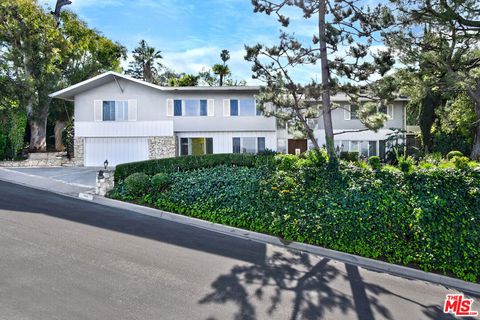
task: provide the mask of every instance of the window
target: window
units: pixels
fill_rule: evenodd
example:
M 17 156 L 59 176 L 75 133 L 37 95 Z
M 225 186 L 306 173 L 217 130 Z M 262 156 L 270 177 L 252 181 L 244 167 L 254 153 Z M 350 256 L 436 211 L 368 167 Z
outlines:
M 341 151 L 341 145 L 345 145 L 343 151 L 358 152 L 359 152 L 360 155 L 364 157 L 368 157 L 377 155 L 377 141 L 347 141 L 343 141 L 335 142 L 336 149 L 338 146 L 340 151 Z
M 174 100 L 174 116 L 208 116 L 208 100 L 204 99 L 201 100 L 197 99 L 187 99 L 183 100 Z
M 240 138 L 235 136 L 232 140 L 233 149 L 233 153 L 256 153 L 265 151 L 265 137 L 244 137 Z
M 378 107 L 378 112 L 383 113 L 387 115 L 389 119 L 393 119 L 393 105 L 387 105 L 389 106 L 383 105 L 382 105 Z
M 256 109 L 255 99 L 240 99 L 242 100 L 231 99 L 230 102 L 230 116 L 251 116 L 262 115 L 261 111 Z
M 238 100 L 230 100 L 230 116 L 237 116 L 239 115 L 238 104 Z
M 257 140 L 257 152 L 264 152 L 265 150 L 265 138 L 263 137 L 258 137 Z
M 205 138 L 202 137 L 198 138 L 180 138 L 180 156 L 187 155 L 194 155 L 213 154 L 213 138 Z
M 376 156 L 377 154 L 377 141 L 369 141 L 369 156 Z
M 182 116 L 182 100 L 174 100 L 174 116 Z
M 351 105 L 350 108 L 350 118 L 351 120 L 358 119 L 358 115 L 359 107 L 358 105 Z
M 200 100 L 200 116 L 207 116 L 208 114 L 208 104 L 207 100 Z
M 126 101 L 103 101 L 103 115 L 102 117 L 103 121 L 128 121 L 128 101 L 124 100 Z

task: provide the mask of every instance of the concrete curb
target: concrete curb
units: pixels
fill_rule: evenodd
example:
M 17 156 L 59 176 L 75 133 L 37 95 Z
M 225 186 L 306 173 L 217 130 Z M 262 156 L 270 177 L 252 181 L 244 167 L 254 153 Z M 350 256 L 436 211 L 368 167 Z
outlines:
M 480 295 L 480 284 L 472 283 L 442 275 L 426 272 L 416 269 L 350 254 L 312 245 L 296 242 L 286 242 L 277 237 L 269 235 L 246 230 L 210 222 L 186 216 L 129 203 L 102 197 L 94 196 L 92 202 L 111 207 L 133 211 L 142 214 L 192 226 L 253 241 L 274 245 L 288 249 L 297 250 L 329 258 L 333 260 L 358 266 L 371 270 L 390 274 L 410 279 L 420 280 L 442 285 L 449 288 L 456 289 L 465 293 L 476 295 Z

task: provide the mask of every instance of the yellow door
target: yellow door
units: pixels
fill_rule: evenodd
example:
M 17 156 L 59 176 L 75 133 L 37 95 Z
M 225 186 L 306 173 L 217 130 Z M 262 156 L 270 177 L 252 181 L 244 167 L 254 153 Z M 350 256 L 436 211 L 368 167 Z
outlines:
M 191 151 L 192 155 L 201 155 L 205 154 L 205 139 L 203 138 L 191 138 Z

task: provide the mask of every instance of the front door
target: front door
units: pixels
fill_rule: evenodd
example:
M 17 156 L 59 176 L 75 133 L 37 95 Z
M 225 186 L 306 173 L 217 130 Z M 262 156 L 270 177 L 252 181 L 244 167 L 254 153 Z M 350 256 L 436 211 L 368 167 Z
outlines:
M 299 154 L 307 151 L 307 140 L 305 139 L 288 139 L 288 154 Z

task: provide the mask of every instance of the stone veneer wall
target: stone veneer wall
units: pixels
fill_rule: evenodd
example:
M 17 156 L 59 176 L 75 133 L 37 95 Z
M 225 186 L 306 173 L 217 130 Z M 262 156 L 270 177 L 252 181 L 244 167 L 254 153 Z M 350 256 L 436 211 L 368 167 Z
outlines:
M 81 166 L 85 165 L 84 164 L 84 154 L 85 142 L 85 138 L 81 137 L 78 137 L 74 138 L 74 159 L 73 159 L 76 165 Z
M 164 137 L 149 137 L 148 139 L 149 159 L 156 159 L 174 157 L 176 156 L 176 141 L 175 137 L 166 136 Z
M 0 161 L 0 167 L 44 167 L 63 166 L 67 166 L 76 165 L 73 161 L 68 159 L 65 152 L 52 152 L 46 153 L 32 153 L 28 155 L 28 159 L 20 161 Z

